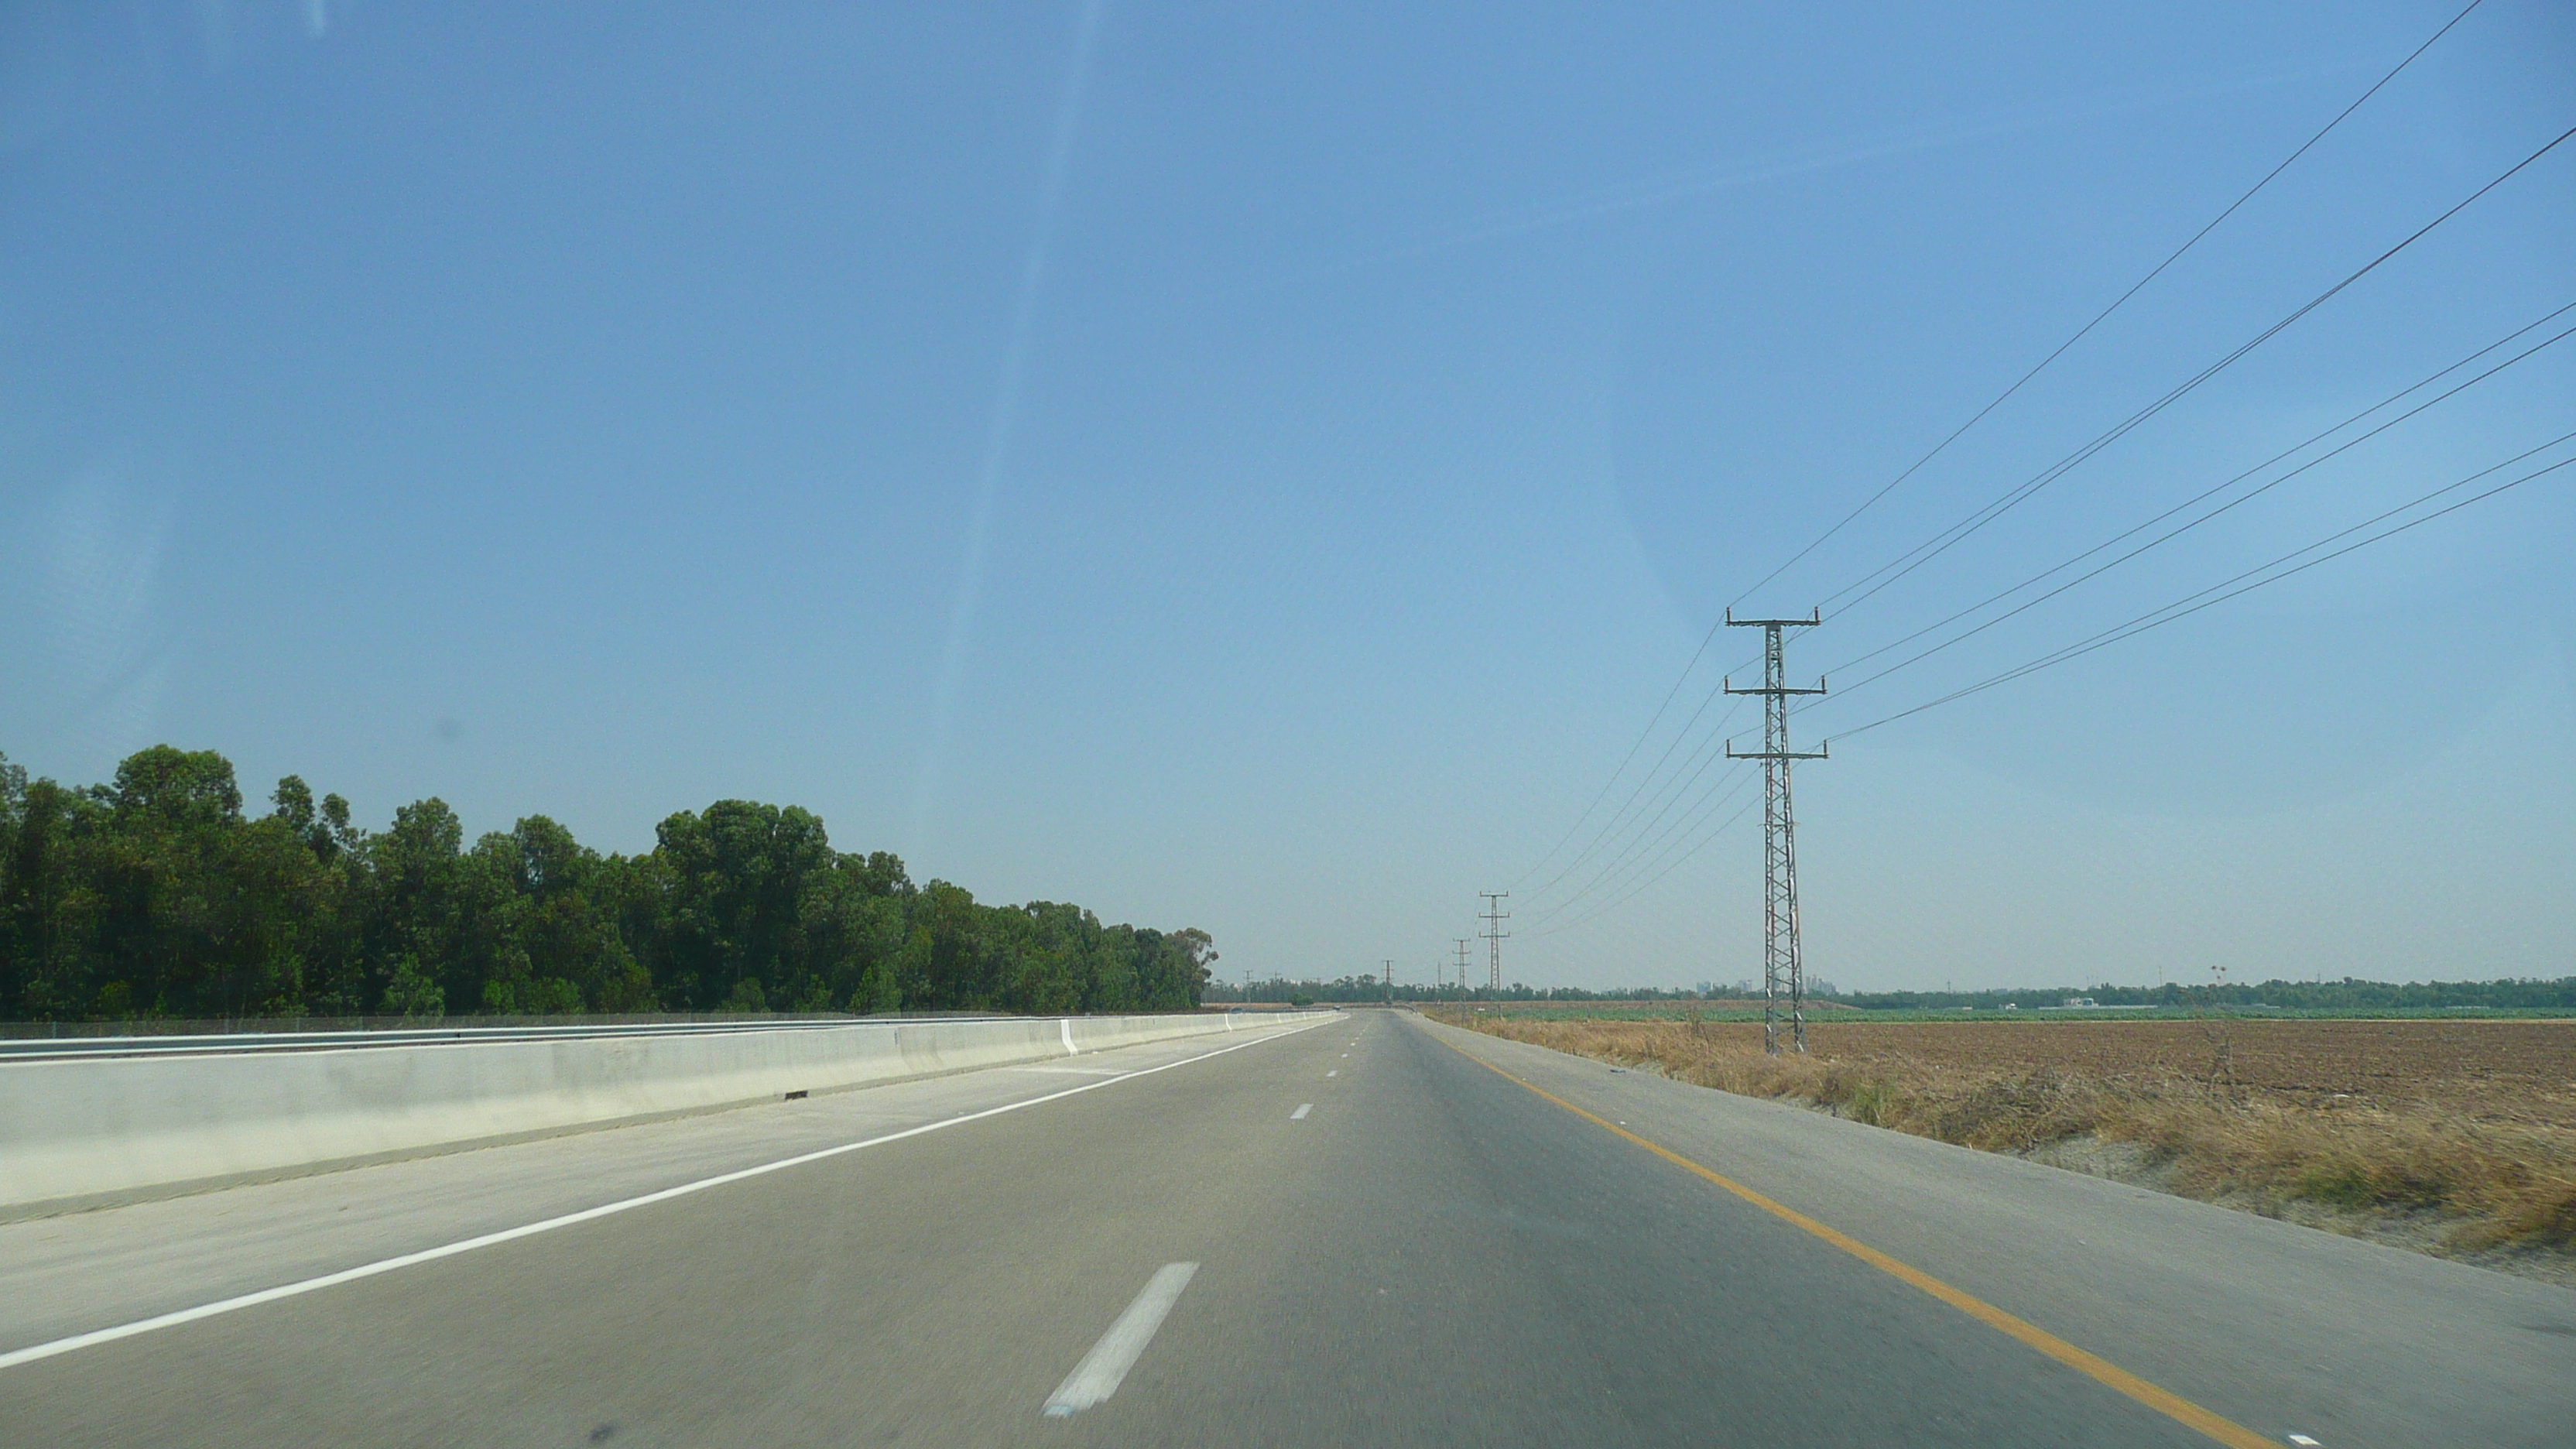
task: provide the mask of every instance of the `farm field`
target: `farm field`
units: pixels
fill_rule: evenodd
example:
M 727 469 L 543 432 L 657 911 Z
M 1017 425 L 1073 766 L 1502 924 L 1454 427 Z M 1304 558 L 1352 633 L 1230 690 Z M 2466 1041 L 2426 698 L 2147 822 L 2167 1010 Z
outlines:
M 2121 1008 L 2061 1008 L 2042 1006 L 2019 1012 L 1922 1008 L 1859 1008 L 1831 999 L 1810 998 L 1806 1004 L 1810 1020 L 1862 1021 L 1876 1024 L 2015 1025 L 2079 1022 L 2164 1022 L 2210 1020 L 2318 1020 L 2459 1022 L 2493 1020 L 2576 1021 L 2576 1009 L 2561 1007 L 2271 1007 L 2253 1006 Z M 1480 1012 L 1519 1020 L 1630 1021 L 1760 1021 L 1763 1011 L 1762 1001 L 1714 998 L 1705 1000 L 1597 1001 L 1525 1000 L 1420 1002 L 1421 1010 Z M 2045 1000 L 2048 993 L 2033 993 L 2030 999 Z
M 1978 1148 L 2005 1152 L 2497 1267 L 2576 1283 L 2576 1022 L 2556 1020 L 2088 1020 L 1881 1022 L 1835 1013 L 1809 1023 L 1810 1056 L 1765 1057 L 1759 1021 L 1588 1020 L 1448 1011 L 1434 1014 L 1457 1025 L 1733 1092 L 1799 1102 L 1849 1118 Z
M 2424 1106 L 2480 1120 L 2541 1121 L 2576 1129 L 2576 1021 L 2173 1020 L 1877 1023 L 1828 1017 L 1808 1024 L 1811 1053 L 1840 1060 L 1902 1063 L 1976 1071 L 2056 1071 L 2116 1082 L 2208 1081 L 2231 1073 L 2241 1091 L 2281 1103 L 2330 1110 L 2339 1104 L 2393 1110 Z M 1728 1022 L 1703 1027 L 1715 1041 L 1758 1053 L 1761 1025 Z

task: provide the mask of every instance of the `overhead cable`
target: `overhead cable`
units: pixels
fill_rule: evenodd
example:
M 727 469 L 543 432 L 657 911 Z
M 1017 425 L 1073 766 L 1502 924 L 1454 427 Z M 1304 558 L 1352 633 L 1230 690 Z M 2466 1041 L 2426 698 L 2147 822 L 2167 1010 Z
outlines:
M 2170 267 L 2341 124 L 2477 8 L 2481 0 L 2471 1 L 2298 147 L 2108 305 L 1944 439 L 1859 506 L 1733 600 L 1728 607 L 1739 604 L 1821 546 L 1968 432 Z M 1571 842 L 1600 807 L 1660 725 L 1721 626 L 1712 624 L 1650 720 L 1583 812 L 1556 843 L 1513 883 L 1513 889 L 1539 872 Z M 1595 848 L 1615 825 L 1606 823 L 1586 852 Z M 1571 863 L 1540 890 L 1550 888 L 1578 865 Z M 1645 787 L 1642 782 L 1621 808 L 1625 810 Z
M 1757 797 L 1748 801 L 1731 815 L 1653 873 L 1594 910 L 1575 920 L 1531 933 L 1534 939 L 1576 929 L 1609 914 L 1652 887 L 1695 856 L 1745 816 L 1760 801 Z
M 2346 442 L 2159 535 L 2145 543 L 2012 608 L 1840 689 L 1844 696 L 1981 633 L 2133 559 L 2249 501 L 2436 406 L 2576 333 L 2574 326 L 2555 335 Z M 1848 662 L 1842 669 L 1897 647 L 2033 585 L 2184 511 L 2422 386 L 2420 382 L 2329 429 L 2077 556 L 1936 624 Z M 2573 302 L 2513 335 L 2519 336 L 2575 307 Z M 2456 364 L 2434 375 L 2435 379 L 2465 364 Z M 2504 344 L 2499 341 L 2470 359 Z
M 2573 127 L 2548 142 L 2413 233 L 2184 382 L 2048 468 L 1947 529 L 1826 597 L 1827 607 L 1866 584 L 1870 587 L 1851 598 L 1841 613 L 1877 594 L 1988 524 L 2159 413 L 2300 320 L 2576 134 Z
M 1642 777 L 1618 811 L 1608 818 L 1590 842 L 1550 879 L 1528 892 L 1532 899 L 1539 898 L 1592 858 L 1648 788 L 1661 774 L 1665 765 L 1706 711 L 1721 694 L 1721 689 L 1713 688 L 1667 746 L 1655 765 Z M 1711 733 L 1722 732 L 1741 704 L 1739 699 L 1730 703 Z
M 1825 543 L 1934 459 L 2037 376 L 2171 266 L 2305 154 L 2472 12 L 2483 0 L 2471 0 L 2469 4 L 2285 158 L 2131 286 L 1946 437 L 1803 548 L 1732 600 L 1729 607 L 1739 604 Z
M 1543 867 L 1571 840 L 1607 796 L 1654 731 L 1720 629 L 1723 623 L 1712 625 L 1640 735 L 1600 790 L 1564 836 L 1519 877 L 1509 884 L 1514 890 Z
M 2576 463 L 2576 455 L 2542 467 L 2510 481 L 2287 568 L 2282 565 L 2475 482 L 2576 437 L 2573 431 L 2451 484 L 2435 490 L 2308 545 L 2083 640 L 1934 699 L 1831 736 L 1833 740 L 1846 739 L 2065 662 L 2286 579 L 2321 564 L 2488 499 Z
M 1578 891 L 1533 916 L 1533 924 L 1541 924 L 1604 888 L 1605 883 L 1615 889 L 1614 879 L 1642 855 L 1650 856 L 1677 831 L 1687 832 L 1710 806 L 1708 802 L 1727 786 L 1728 779 L 1750 779 L 1749 773 L 1740 774 L 1730 766 L 1669 826 L 1656 830 L 1673 808 L 1712 766 L 1727 758 L 1723 753 L 1705 753 L 1690 776 L 1681 782 L 1652 820 L 1646 822 L 1616 857 L 1604 864 Z M 1723 744 L 1723 735 L 1712 735 L 1713 741 Z

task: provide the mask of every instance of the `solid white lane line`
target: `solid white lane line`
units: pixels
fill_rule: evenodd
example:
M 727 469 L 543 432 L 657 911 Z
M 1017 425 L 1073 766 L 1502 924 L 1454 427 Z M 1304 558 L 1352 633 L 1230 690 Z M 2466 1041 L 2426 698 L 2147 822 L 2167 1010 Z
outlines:
M 1180 1060 L 877 1136 L 741 1169 L 544 1220 L 132 1322 L 0 1353 L 0 1371 L 73 1351 L 268 1303 L 605 1217 L 806 1164 L 1067 1098 L 1228 1054 L 1310 1028 L 1296 1027 Z
M 1068 1417 L 1108 1399 L 1122 1382 L 1199 1266 L 1197 1262 L 1178 1262 L 1160 1267 L 1141 1291 L 1047 1400 L 1042 1413 L 1048 1417 Z
M 1302 1103 L 1292 1113 L 1292 1121 L 1302 1120 L 1308 1116 L 1312 1109 L 1313 1103 Z

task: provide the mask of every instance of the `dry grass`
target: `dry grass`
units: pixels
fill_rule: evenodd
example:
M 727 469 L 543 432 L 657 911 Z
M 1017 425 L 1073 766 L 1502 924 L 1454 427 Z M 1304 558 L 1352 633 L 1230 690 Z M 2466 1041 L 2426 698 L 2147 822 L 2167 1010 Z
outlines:
M 1809 1057 L 1763 1056 L 1758 1024 L 1532 1021 L 1446 1014 L 1451 1023 L 1740 1094 L 1802 1102 L 1851 1119 L 1982 1149 L 2027 1154 L 2082 1140 L 2130 1143 L 2143 1151 L 2157 1187 L 2362 1232 L 2397 1222 L 2435 1226 L 2409 1242 L 2451 1255 L 2542 1255 L 2561 1267 L 2576 1249 L 2576 1023 L 2311 1021 L 1813 1024 Z

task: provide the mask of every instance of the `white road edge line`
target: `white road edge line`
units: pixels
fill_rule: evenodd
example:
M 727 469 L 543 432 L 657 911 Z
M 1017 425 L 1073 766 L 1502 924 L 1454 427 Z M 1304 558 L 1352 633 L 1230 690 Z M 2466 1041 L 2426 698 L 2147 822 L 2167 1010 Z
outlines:
M 1312 1109 L 1313 1103 L 1303 1103 L 1292 1112 L 1291 1121 L 1302 1120 L 1308 1116 Z
M 527 1224 L 193 1307 L 0 1353 L 0 1370 L 316 1291 L 617 1214 L 810 1163 L 1067 1098 L 1203 1061 L 1310 1029 L 1311 1023 L 1176 1061 L 863 1140 L 843 1144 L 737 1170 Z
M 1160 1325 L 1200 1265 L 1195 1262 L 1178 1262 L 1162 1266 L 1047 1400 L 1042 1413 L 1051 1418 L 1068 1417 L 1110 1398 L 1152 1339 Z

